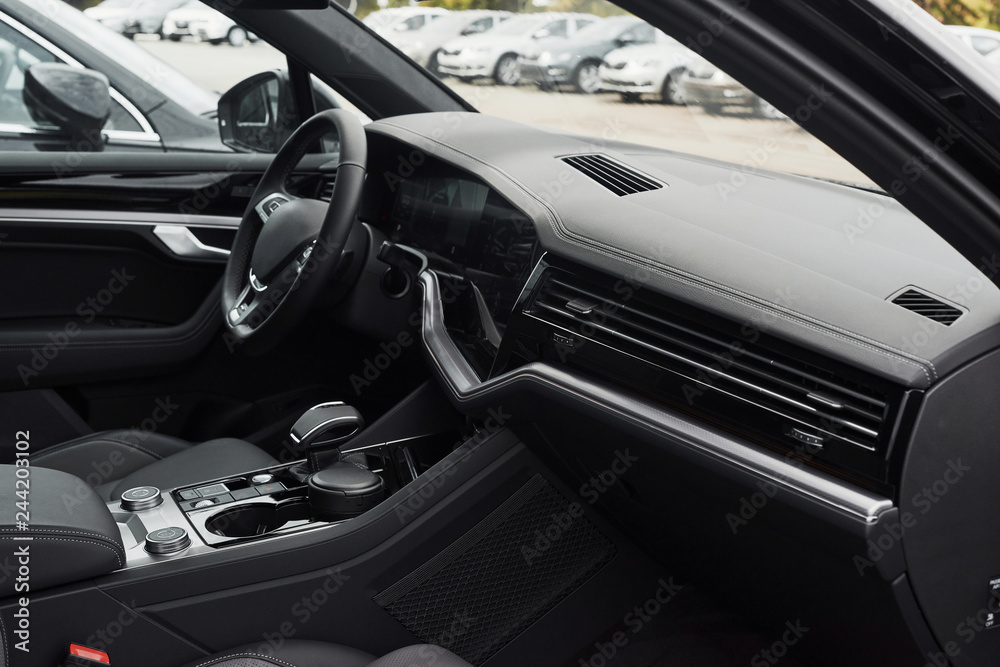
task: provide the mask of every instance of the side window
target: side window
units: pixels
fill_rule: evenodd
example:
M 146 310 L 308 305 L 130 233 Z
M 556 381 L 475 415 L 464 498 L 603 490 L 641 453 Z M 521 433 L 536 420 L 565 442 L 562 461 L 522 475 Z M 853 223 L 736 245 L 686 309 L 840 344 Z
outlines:
M 33 120 L 23 100 L 24 72 L 32 65 L 39 62 L 57 62 L 55 57 L 4 23 L 0 22 L 0 85 L 0 123 L 40 127 Z
M 473 22 L 463 31 L 463 34 L 477 34 L 485 31 L 492 27 L 493 23 L 492 17 L 486 17 Z
M 566 37 L 568 33 L 568 29 L 567 20 L 562 19 L 551 22 L 546 27 L 549 37 Z
M 25 79 L 25 71 L 32 65 L 39 62 L 59 62 L 58 58 L 5 23 L 0 22 L 0 123 L 25 126 L 37 129 L 52 129 L 51 126 L 35 121 L 31 115 L 23 100 L 23 90 Z M 105 126 L 104 130 L 132 131 L 137 132 L 144 130 L 135 118 L 118 101 L 112 100 L 110 117 Z
M 576 30 L 578 31 L 594 22 L 595 19 L 591 19 L 581 18 L 576 19 Z
M 652 43 L 656 37 L 655 30 L 650 24 L 641 24 L 625 32 L 623 36 L 632 42 L 637 44 Z

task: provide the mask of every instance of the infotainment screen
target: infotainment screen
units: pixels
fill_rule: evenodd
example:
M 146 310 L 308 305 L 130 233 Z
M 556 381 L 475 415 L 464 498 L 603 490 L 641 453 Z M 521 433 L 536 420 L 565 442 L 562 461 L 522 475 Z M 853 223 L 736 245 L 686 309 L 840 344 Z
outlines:
M 448 170 L 443 173 L 423 174 L 398 182 L 389 212 L 392 240 L 416 248 L 428 256 L 433 268 L 460 276 L 474 284 L 497 325 L 502 328 L 530 272 L 536 244 L 536 232 L 530 220 L 484 183 Z

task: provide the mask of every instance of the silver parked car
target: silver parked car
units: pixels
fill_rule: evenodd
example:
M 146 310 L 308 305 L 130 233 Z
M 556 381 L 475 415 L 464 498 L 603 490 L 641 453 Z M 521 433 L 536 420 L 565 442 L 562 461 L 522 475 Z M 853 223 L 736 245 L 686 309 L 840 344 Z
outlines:
M 539 13 L 519 15 L 482 34 L 460 37 L 443 44 L 438 57 L 439 72 L 466 80 L 481 78 L 491 78 L 500 85 L 514 85 L 521 79 L 518 59 L 535 41 L 555 37 L 570 37 L 582 28 L 596 21 L 598 17 L 588 14 L 568 13 Z
M 436 20 L 451 13 L 447 9 L 432 7 L 413 6 L 382 9 L 367 15 L 362 21 L 368 28 L 384 37 L 419 30 Z
M 427 23 L 421 29 L 410 31 L 391 31 L 384 36 L 408 56 L 434 73 L 439 75 L 438 64 L 438 54 L 443 44 L 458 37 L 477 35 L 490 30 L 512 16 L 511 12 L 492 10 L 466 10 L 452 13 Z
M 748 110 L 755 117 L 774 120 L 787 119 L 787 116 L 767 101 L 703 58 L 697 58 L 681 78 L 682 94 L 687 105 L 700 105 L 707 114 L 719 115 L 730 111 L 732 107 Z
M 645 95 L 650 95 L 667 104 L 682 104 L 684 99 L 681 81 L 683 74 L 696 56 L 692 51 L 657 29 L 654 43 L 630 45 L 612 51 L 606 55 L 599 71 L 601 90 L 620 93 L 623 102 L 637 102 Z

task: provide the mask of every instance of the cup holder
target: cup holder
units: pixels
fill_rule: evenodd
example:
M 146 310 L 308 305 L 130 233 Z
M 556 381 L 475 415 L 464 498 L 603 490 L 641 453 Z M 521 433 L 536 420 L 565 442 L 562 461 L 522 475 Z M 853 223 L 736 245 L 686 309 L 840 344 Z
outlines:
M 260 536 L 274 532 L 291 522 L 310 520 L 310 512 L 308 502 L 304 499 L 296 499 L 277 504 L 267 504 L 259 503 L 244 505 L 221 511 L 208 519 L 205 526 L 208 531 L 217 535 L 233 538 Z

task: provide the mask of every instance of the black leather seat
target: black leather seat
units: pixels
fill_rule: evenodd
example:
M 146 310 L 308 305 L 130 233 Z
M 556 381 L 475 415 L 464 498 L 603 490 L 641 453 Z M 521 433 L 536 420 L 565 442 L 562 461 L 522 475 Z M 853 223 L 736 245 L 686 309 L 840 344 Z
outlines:
M 436 645 L 415 645 L 399 649 L 379 658 L 359 650 L 339 645 L 307 640 L 289 640 L 277 649 L 261 652 L 259 644 L 239 647 L 190 663 L 186 667 L 432 667 L 472 667 L 469 663 L 447 650 Z
M 125 490 L 136 486 L 149 485 L 167 489 L 277 465 L 277 461 L 261 449 L 247 442 L 232 438 L 222 438 L 194 444 L 170 436 L 134 430 L 121 430 L 96 433 L 43 449 L 32 456 L 31 465 L 55 469 L 75 475 L 87 482 L 104 500 L 117 500 Z

